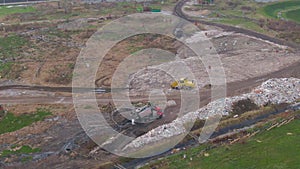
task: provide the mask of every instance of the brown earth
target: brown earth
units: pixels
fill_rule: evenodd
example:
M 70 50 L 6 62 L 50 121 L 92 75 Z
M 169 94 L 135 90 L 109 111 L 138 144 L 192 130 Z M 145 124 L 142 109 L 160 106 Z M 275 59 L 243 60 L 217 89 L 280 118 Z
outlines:
M 38 107 L 48 108 L 53 112 L 53 116 L 17 131 L 0 135 L 0 145 L 10 144 L 29 145 L 42 148 L 42 152 L 48 152 L 52 151 L 57 153 L 45 158 L 25 163 L 20 163 L 18 158 L 11 159 L 12 164 L 9 168 L 19 168 L 23 167 L 30 168 L 64 168 L 67 166 L 71 168 L 82 167 L 99 168 L 103 163 L 111 161 L 117 161 L 117 157 L 102 150 L 97 151 L 98 154 L 89 155 L 89 152 L 95 148 L 96 146 L 84 133 L 76 117 L 72 103 L 72 99 L 69 93 L 57 92 L 33 93 L 16 96 L 0 95 L 0 103 L 6 103 L 5 108 L 17 115 L 34 112 Z M 15 83 L 22 83 L 34 85 L 61 86 L 70 86 L 71 81 L 70 77 L 75 61 L 80 49 L 96 29 L 71 30 L 57 29 L 58 23 L 53 23 L 48 30 L 49 24 L 40 25 L 32 31 L 22 28 L 18 28 L 16 32 L 30 42 L 30 46 L 25 47 L 16 62 L 22 66 L 26 66 L 28 68 L 19 73 L 21 78 L 15 79 Z M 231 79 L 227 85 L 227 95 L 232 96 L 250 91 L 254 87 L 258 85 L 266 79 L 280 77 L 293 77 L 300 78 L 300 71 L 299 54 L 268 43 L 264 41 L 251 38 L 238 34 L 235 34 L 212 39 L 212 41 L 223 59 L 228 74 L 231 75 Z M 112 75 L 116 67 L 122 60 L 135 51 L 148 47 L 158 47 L 176 53 L 180 44 L 172 39 L 160 36 L 140 35 L 131 38 L 117 44 L 105 58 L 105 62 L 100 66 L 97 76 L 96 85 L 100 87 L 109 87 Z M 132 130 L 128 134 L 140 135 L 160 125 L 170 122 L 176 118 L 180 104 L 180 95 L 179 91 L 172 91 L 167 96 L 168 100 L 175 100 L 178 105 L 166 109 L 164 118 L 150 124 L 142 125 L 137 128 L 131 127 Z M 202 106 L 210 102 L 210 88 L 201 88 L 200 92 L 201 102 Z M 98 94 L 97 96 L 99 105 L 104 105 L 111 102 L 111 98 L 110 94 Z M 66 152 L 62 150 L 65 145 L 74 140 L 80 146 L 71 150 L 71 152 Z M 146 101 L 148 96 L 131 96 L 132 101 Z M 0 32 L 2 35 L 12 33 L 11 32 Z M 236 39 L 238 45 L 232 45 Z M 166 89 L 170 82 L 165 82 Z M 247 68 L 244 63 L 250 63 Z M 24 20 L 28 19 L 32 16 L 28 16 Z M 90 25 L 98 25 L 98 23 L 94 23 Z M 34 27 L 34 23 L 28 26 Z M 31 58 L 26 57 L 29 53 Z M 235 71 L 233 75 L 229 73 Z M 6 147 L 1 147 L 1 151 Z M 11 17 L 6 19 L 10 21 Z M 262 50 L 263 47 L 268 50 Z M 38 94 L 42 96 L 34 96 Z

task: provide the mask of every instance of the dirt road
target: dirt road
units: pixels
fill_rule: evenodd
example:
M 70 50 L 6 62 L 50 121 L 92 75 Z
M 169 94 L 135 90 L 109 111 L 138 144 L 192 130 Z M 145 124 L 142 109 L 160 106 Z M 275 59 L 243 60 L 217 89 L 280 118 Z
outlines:
M 174 9 L 174 14 L 191 22 L 198 22 L 207 25 L 219 27 L 226 31 L 232 31 L 238 33 L 240 33 L 251 36 L 268 41 L 281 45 L 288 46 L 295 49 L 300 50 L 300 46 L 294 43 L 289 42 L 279 39 L 262 34 L 257 32 L 241 28 L 217 23 L 210 22 L 203 20 L 199 18 L 191 17 L 186 15 L 182 10 L 183 7 L 187 1 L 188 0 L 182 0 L 177 3 Z
M 55 104 L 59 103 L 64 104 L 73 104 L 71 92 L 72 92 L 72 87 L 59 87 L 37 86 L 31 86 L 15 85 L 13 86 L 1 86 L 0 91 L 7 90 L 11 90 L 16 89 L 24 91 L 30 90 L 37 91 L 42 91 L 50 93 L 54 93 L 54 96 L 48 96 L 50 95 L 35 97 L 37 96 L 30 96 L 26 95 L 22 96 L 8 96 L 0 95 L 0 104 Z M 253 88 L 257 86 L 267 79 L 274 78 L 291 77 L 300 78 L 300 62 L 297 62 L 289 66 L 278 71 L 272 72 L 272 73 L 241 81 L 233 82 L 227 84 L 227 96 L 232 96 L 248 92 Z M 210 89 L 201 89 L 200 92 L 201 104 L 202 106 L 208 103 L 210 98 Z M 96 94 L 97 101 L 104 104 L 108 103 L 112 101 L 110 96 L 106 94 Z M 176 99 L 174 100 L 180 99 L 180 92 L 179 92 L 168 95 L 168 99 Z M 132 101 L 141 101 L 149 98 L 147 96 L 131 97 Z M 82 89 L 83 92 L 93 92 L 93 89 L 83 88 Z M 90 101 L 87 98 L 86 102 Z

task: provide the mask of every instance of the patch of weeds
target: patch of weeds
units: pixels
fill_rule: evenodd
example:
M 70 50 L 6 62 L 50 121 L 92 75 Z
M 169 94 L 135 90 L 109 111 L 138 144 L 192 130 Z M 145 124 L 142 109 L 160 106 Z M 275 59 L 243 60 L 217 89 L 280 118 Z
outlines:
M 22 47 L 28 44 L 28 40 L 27 40 L 23 37 L 16 35 L 9 35 L 11 36 L 4 37 L 0 37 L 0 59 L 2 60 L 9 59 L 14 59 L 19 55 L 17 54 L 21 51 Z
M 17 146 L 11 147 L 11 148 L 7 150 L 3 150 L 1 153 L 0 157 L 2 158 L 3 157 L 8 157 L 12 155 L 24 154 L 28 154 L 32 153 L 41 152 L 41 149 L 39 148 L 33 148 L 27 145 L 19 147 Z M 22 161 L 24 159 L 23 157 Z M 27 157 L 25 160 L 27 159 L 28 161 Z
M 72 63 L 71 63 L 67 65 L 55 65 L 49 72 L 49 77 L 45 80 L 48 82 L 52 82 L 56 84 L 67 84 L 71 82 L 72 80 L 73 74 L 73 70 L 75 65 Z
M 244 99 L 246 100 L 241 100 L 233 104 L 232 109 L 232 114 L 242 114 L 246 112 L 259 109 L 259 108 L 254 102 L 249 99 Z
M 21 160 L 21 162 L 23 162 L 32 161 L 33 159 L 33 157 L 31 156 L 25 156 L 27 157 L 23 157 Z
M 6 115 L 0 122 L 0 134 L 11 132 L 18 130 L 22 128 L 30 125 L 35 122 L 40 121 L 46 119 L 44 118 L 53 114 L 48 110 L 46 109 L 39 108 L 35 113 L 31 114 L 23 114 L 19 116 L 15 116 L 13 113 L 9 112 Z
M 3 77 L 10 79 L 16 79 L 20 77 L 21 72 L 27 69 L 27 67 L 23 66 L 22 65 L 10 62 L 0 62 L 0 75 L 1 79 Z
M 12 66 L 12 63 L 11 62 L 7 62 L 7 63 L 0 62 L 0 75 L 1 77 L 5 77 L 10 71 Z
M 75 68 L 75 64 L 73 63 L 69 63 L 68 66 L 70 69 L 74 69 Z
M 203 127 L 205 123 L 205 120 L 200 120 L 197 118 L 194 124 L 194 125 L 191 130 L 193 131 L 194 130 L 199 129 Z

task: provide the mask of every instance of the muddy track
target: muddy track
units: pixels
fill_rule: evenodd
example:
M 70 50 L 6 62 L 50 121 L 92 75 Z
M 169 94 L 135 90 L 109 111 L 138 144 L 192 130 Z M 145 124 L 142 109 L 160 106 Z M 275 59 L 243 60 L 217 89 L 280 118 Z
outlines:
M 88 92 L 105 93 L 110 93 L 112 90 L 111 88 L 93 88 L 75 87 L 59 87 L 41 86 L 40 86 L 22 85 L 3 85 L 5 86 L 0 86 L 0 91 L 3 90 L 13 89 L 20 90 L 30 90 L 37 91 L 54 92 L 65 92 L 69 93 L 76 92 L 80 93 L 83 92 Z M 114 88 L 113 90 L 116 91 L 127 89 L 128 88 Z
M 281 45 L 287 46 L 297 50 L 300 50 L 300 45 L 290 42 L 289 42 L 279 39 L 262 34 L 257 32 L 246 29 L 236 27 L 222 24 L 218 23 L 215 23 L 207 21 L 201 20 L 201 19 L 188 16 L 182 11 L 182 8 L 187 1 L 188 0 L 180 0 L 176 5 L 173 12 L 176 16 L 183 18 L 191 22 L 198 22 L 207 25 L 219 27 L 226 31 L 237 32 L 235 33 L 240 33 L 251 36 L 268 41 Z
M 0 86 L 0 90 L 16 89 L 21 90 L 31 90 L 38 91 L 55 92 L 72 92 L 72 87 L 58 87 L 42 86 L 38 86 L 22 85 L 9 85 L 5 86 Z M 91 91 L 96 89 L 88 88 L 77 88 L 78 90 L 87 91 Z M 107 90 L 111 91 L 108 89 L 107 89 Z
M 250 92 L 253 88 L 259 85 L 263 82 L 271 78 L 282 78 L 287 77 L 285 78 L 291 77 L 300 78 L 300 61 L 274 72 L 260 76 L 248 79 L 235 82 L 227 83 L 227 96 L 231 96 L 238 95 L 244 93 Z M 46 103 L 53 104 L 54 102 L 62 99 L 62 97 L 58 95 L 51 98 L 47 96 L 48 97 L 33 97 L 23 96 L 25 97 L 19 96 L 16 97 L 12 96 L 5 96 L 1 95 L 0 98 L 0 103 L 3 104 L 7 103 L 10 104 L 18 104 L 27 103 L 25 104 Z M 38 86 L 16 85 L 9 85 L 7 86 L 0 86 L 0 91 L 12 89 L 40 91 L 49 92 L 61 92 L 72 93 L 72 87 L 60 87 Z M 211 91 L 208 89 L 200 89 L 200 97 L 201 99 L 200 106 L 203 106 L 207 104 L 211 101 L 210 96 Z M 111 97 L 103 97 L 100 93 L 97 97 L 99 103 L 108 103 L 111 101 Z M 87 88 L 77 88 L 76 90 L 79 92 L 92 92 L 94 91 L 98 93 L 97 89 Z M 168 99 L 172 99 L 178 101 L 180 100 L 180 92 L 168 96 Z M 72 104 L 72 96 L 64 96 L 64 101 L 60 103 Z M 147 100 L 149 96 L 141 96 L 137 97 L 131 97 L 132 100 L 140 101 Z M 99 92 L 102 93 L 108 93 L 112 90 L 108 88 L 101 88 L 100 90 L 105 92 Z M 26 99 L 26 102 L 23 101 Z

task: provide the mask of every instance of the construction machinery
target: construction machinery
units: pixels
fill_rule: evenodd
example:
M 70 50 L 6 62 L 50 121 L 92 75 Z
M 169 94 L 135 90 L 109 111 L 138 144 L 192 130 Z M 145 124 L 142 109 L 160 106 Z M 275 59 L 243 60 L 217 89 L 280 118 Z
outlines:
M 177 90 L 184 89 L 191 89 L 195 88 L 196 85 L 194 81 L 192 79 L 191 81 L 186 78 L 180 78 L 180 79 L 175 81 L 171 83 L 171 88 L 174 89 L 179 89 Z
M 152 122 L 163 117 L 163 113 L 161 109 L 157 106 L 156 106 L 151 103 L 146 103 L 141 106 L 137 106 L 133 108 L 124 108 L 117 110 L 114 111 L 112 115 L 112 120 L 119 126 L 117 127 L 123 128 L 127 126 L 131 123 L 133 125 L 136 123 L 147 123 Z M 123 120 L 121 122 L 120 119 L 120 115 L 123 116 Z M 119 114 L 119 118 L 118 116 Z M 125 116 L 125 120 L 124 118 Z
M 151 103 L 150 103 L 146 105 L 135 109 L 131 114 L 132 116 L 132 120 L 141 123 L 145 123 L 150 122 L 154 120 L 162 118 L 163 114 L 162 109 L 157 106 L 152 105 Z

